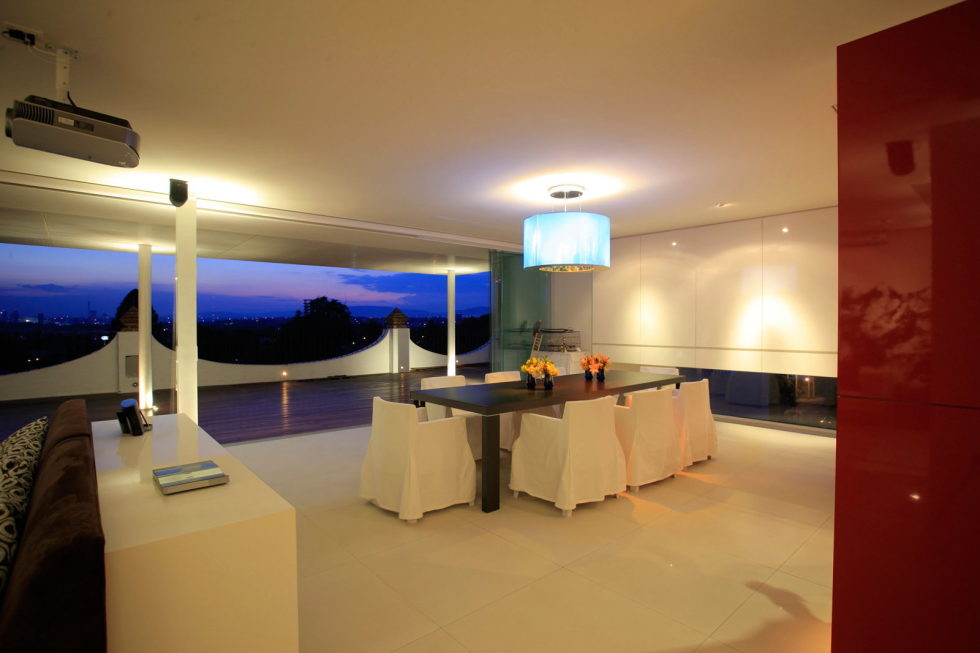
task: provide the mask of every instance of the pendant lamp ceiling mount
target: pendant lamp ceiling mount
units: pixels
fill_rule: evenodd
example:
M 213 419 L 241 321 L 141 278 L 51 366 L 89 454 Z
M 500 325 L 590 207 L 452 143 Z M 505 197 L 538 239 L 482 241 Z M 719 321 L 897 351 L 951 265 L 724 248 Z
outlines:
M 549 194 L 552 198 L 565 200 L 579 198 L 584 194 L 584 187 L 579 185 L 571 184 L 562 184 L 553 186 L 548 189 Z

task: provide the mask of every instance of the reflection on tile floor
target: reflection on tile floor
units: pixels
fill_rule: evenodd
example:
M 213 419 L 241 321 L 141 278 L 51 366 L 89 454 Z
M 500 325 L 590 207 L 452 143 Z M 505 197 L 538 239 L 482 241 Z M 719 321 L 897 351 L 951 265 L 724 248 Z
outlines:
M 829 651 L 832 562 L 835 439 L 718 422 L 719 452 L 715 459 L 698 464 L 678 476 L 599 503 L 581 505 L 569 520 L 551 505 L 524 495 L 516 499 L 506 492 L 499 512 L 487 514 L 465 505 L 429 513 L 414 526 L 357 498 L 359 472 L 369 433 L 367 426 L 233 446 L 232 451 L 297 508 L 301 650 L 305 652 L 453 652 L 575 651 L 741 653 Z

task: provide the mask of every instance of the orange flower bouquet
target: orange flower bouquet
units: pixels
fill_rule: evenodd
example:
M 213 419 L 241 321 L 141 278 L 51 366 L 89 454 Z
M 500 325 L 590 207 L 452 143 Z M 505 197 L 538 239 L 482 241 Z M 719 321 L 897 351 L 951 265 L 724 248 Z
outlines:
M 585 372 L 585 376 L 587 380 L 591 380 L 594 374 L 598 381 L 604 381 L 605 373 L 605 368 L 611 366 L 611 362 L 609 358 L 599 352 L 593 355 L 588 355 L 580 359 L 580 366 Z

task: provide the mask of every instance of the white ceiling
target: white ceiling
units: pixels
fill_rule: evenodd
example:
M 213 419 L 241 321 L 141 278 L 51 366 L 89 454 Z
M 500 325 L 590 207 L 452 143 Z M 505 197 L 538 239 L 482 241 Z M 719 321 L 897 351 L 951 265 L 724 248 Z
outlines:
M 485 248 L 520 247 L 522 218 L 549 208 L 545 181 L 530 182 L 531 196 L 514 192 L 519 184 L 542 177 L 588 186 L 583 208 L 611 215 L 614 237 L 834 205 L 836 190 L 835 46 L 949 5 L 949 0 L 545 0 L 396 0 L 251 3 L 231 0 L 3 2 L 0 21 L 40 31 L 44 41 L 78 50 L 71 69 L 72 98 L 81 106 L 129 119 L 142 138 L 141 164 L 129 171 L 16 147 L 8 138 L 0 139 L 0 241 L 116 249 L 133 245 L 135 231 L 166 248 L 173 219 L 164 194 L 168 177 L 187 178 L 202 201 L 202 256 L 441 272 L 452 254 L 465 270 L 485 269 Z M 6 39 L 0 41 L 0 100 L 6 106 L 30 93 L 55 98 L 53 60 Z M 615 182 L 609 195 L 588 199 L 599 177 Z

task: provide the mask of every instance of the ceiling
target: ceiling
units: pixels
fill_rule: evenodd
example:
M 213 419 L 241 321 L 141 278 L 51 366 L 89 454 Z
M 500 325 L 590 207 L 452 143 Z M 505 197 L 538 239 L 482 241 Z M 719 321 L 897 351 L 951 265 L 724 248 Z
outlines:
M 139 2 L 57 0 L 26 3 L 3 2 L 0 21 L 39 32 L 43 41 L 79 51 L 71 67 L 71 95 L 79 106 L 126 118 L 142 136 L 141 163 L 135 170 L 118 169 L 14 146 L 7 137 L 0 140 L 0 241 L 124 250 L 149 240 L 162 250 L 172 246 L 173 213 L 165 197 L 169 177 L 186 178 L 200 201 L 201 256 L 429 272 L 486 270 L 486 249 L 519 249 L 523 217 L 553 208 L 546 187 L 559 182 L 586 185 L 581 208 L 611 215 L 614 237 L 836 205 L 835 46 L 951 4 L 944 0 L 738 0 L 534 0 L 414 0 L 247 3 L 234 0 Z M 30 93 L 55 98 L 53 58 L 0 38 L 0 99 L 6 107 Z

